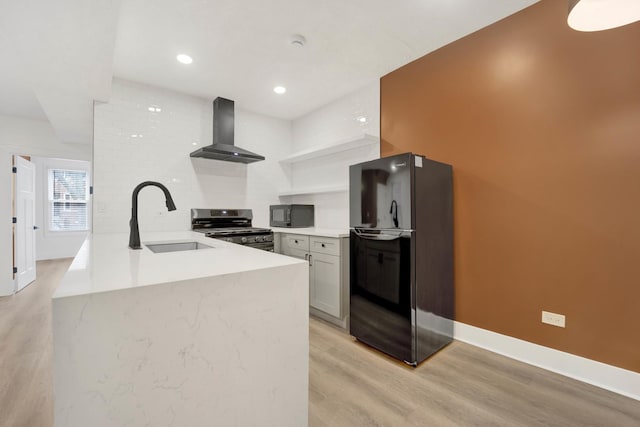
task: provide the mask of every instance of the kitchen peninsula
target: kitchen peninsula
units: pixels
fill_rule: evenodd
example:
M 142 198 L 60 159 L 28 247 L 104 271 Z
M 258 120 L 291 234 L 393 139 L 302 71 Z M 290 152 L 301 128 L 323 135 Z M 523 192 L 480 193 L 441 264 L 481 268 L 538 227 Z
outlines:
M 208 238 L 193 232 L 144 233 L 142 250 L 128 250 L 126 234 L 94 234 L 86 240 L 53 297 L 55 426 L 161 426 L 260 425 L 307 426 L 308 410 L 308 267 L 305 261 Z M 187 241 L 212 247 L 203 249 L 161 253 L 151 252 L 146 243 L 172 243 Z

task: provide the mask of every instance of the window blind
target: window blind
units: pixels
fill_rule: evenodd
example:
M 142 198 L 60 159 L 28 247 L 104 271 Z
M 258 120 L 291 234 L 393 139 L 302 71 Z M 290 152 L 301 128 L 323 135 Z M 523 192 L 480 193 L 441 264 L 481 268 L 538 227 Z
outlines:
M 87 231 L 89 223 L 88 217 L 89 213 L 89 187 L 87 171 L 55 169 L 49 170 L 49 231 Z

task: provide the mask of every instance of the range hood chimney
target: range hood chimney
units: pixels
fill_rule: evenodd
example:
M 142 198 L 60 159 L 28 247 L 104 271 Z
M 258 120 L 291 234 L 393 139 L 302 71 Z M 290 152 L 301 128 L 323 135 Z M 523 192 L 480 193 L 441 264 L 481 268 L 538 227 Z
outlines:
M 189 157 L 196 157 L 240 163 L 246 164 L 258 161 L 265 160 L 265 157 L 241 148 L 234 145 L 234 101 L 219 97 L 213 101 L 213 144 L 199 149 L 191 153 Z

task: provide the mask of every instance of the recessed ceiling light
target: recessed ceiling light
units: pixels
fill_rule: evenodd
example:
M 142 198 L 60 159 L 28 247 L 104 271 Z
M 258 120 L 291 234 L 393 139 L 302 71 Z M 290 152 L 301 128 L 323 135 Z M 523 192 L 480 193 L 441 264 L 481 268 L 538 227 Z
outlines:
M 193 147 L 194 146 L 198 145 L 198 142 L 192 142 Z
M 190 64 L 194 61 L 193 60 L 189 55 L 184 54 L 180 54 L 176 56 L 176 58 L 180 63 L 185 64 Z
M 156 106 L 149 106 L 148 109 L 148 111 L 153 112 L 160 112 L 162 111 L 160 107 Z
M 365 123 L 367 122 L 367 118 L 364 116 L 359 116 L 358 118 L 357 116 L 357 121 L 361 123 Z
M 141 138 L 144 136 L 141 134 L 131 134 L 130 137 L 133 138 Z
M 286 88 L 282 86 L 277 86 L 273 89 L 275 93 L 280 94 L 284 94 L 286 92 Z

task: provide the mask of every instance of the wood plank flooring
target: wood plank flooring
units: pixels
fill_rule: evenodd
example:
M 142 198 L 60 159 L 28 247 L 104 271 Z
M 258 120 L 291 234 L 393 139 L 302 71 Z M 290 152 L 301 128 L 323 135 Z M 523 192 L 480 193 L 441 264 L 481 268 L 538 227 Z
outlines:
M 640 426 L 640 402 L 490 352 L 461 342 L 454 342 L 415 369 L 390 359 L 331 326 L 312 319 L 310 326 L 310 427 L 337 426 L 592 426 Z
M 319 320 L 310 319 L 310 362 L 309 425 L 313 427 L 368 426 L 416 427 L 427 426 L 640 426 L 640 402 L 524 364 L 460 342 L 455 342 L 415 369 L 393 360 L 359 343 L 340 330 Z M 53 423 L 50 298 L 71 260 L 38 261 L 38 280 L 15 296 L 0 298 L 0 427 L 52 427 Z
M 37 279 L 17 294 L 9 297 L 0 297 L 0 427 L 28 427 L 53 426 L 52 355 L 51 296 L 71 263 L 70 259 L 37 262 Z

